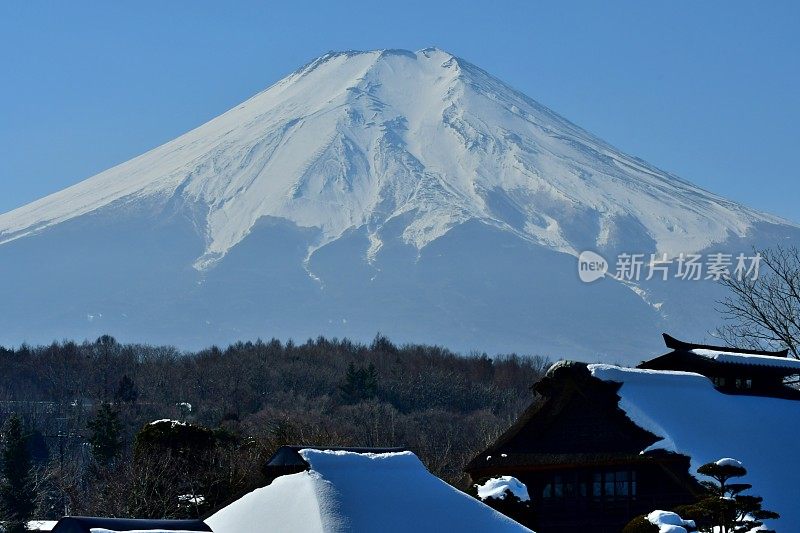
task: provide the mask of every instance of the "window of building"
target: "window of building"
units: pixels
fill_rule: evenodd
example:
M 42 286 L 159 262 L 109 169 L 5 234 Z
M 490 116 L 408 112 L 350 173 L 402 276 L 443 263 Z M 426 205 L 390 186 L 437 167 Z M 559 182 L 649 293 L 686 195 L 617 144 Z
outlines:
M 561 498 L 574 495 L 574 484 L 566 479 L 561 474 L 556 474 L 551 478 L 550 482 L 546 483 L 543 490 L 543 498 Z
M 637 494 L 636 471 L 620 470 L 613 471 L 597 472 L 593 473 L 592 496 L 597 502 L 602 499 L 609 500 L 619 500 L 635 498 Z
M 543 487 L 542 495 L 544 499 L 554 500 L 579 497 L 584 499 L 590 497 L 595 501 L 608 500 L 621 500 L 635 498 L 637 493 L 636 471 L 626 470 L 608 470 L 610 471 L 579 472 L 564 474 L 555 474 L 546 481 Z

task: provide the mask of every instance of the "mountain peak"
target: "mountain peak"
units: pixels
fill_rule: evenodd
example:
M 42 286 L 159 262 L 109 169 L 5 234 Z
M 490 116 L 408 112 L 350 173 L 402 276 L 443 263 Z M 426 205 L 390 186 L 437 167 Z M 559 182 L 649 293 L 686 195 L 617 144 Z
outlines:
M 589 249 L 611 261 L 618 252 L 676 254 L 709 251 L 741 252 L 799 235 L 795 227 L 714 195 L 618 150 L 477 67 L 435 47 L 415 52 L 391 50 L 332 52 L 318 58 L 234 108 L 162 146 L 57 193 L 0 216 L 0 292 L 6 313 L 0 313 L 0 342 L 114 334 L 131 339 L 191 346 L 275 335 L 298 339 L 321 334 L 367 340 L 380 330 L 402 342 L 427 342 L 467 350 L 534 352 L 594 358 L 601 354 L 638 360 L 645 344 L 667 328 L 700 337 L 716 325 L 713 303 L 721 297 L 714 281 L 617 283 L 610 279 L 587 286 L 576 276 L 574 255 Z
M 618 151 L 476 67 L 440 49 L 428 48 L 415 52 L 404 50 L 344 51 L 325 54 L 227 113 L 160 147 L 65 190 L 0 217 L 0 244 L 112 205 L 168 206 L 193 213 L 206 241 L 206 252 L 194 265 L 200 270 L 211 267 L 247 236 L 259 218 L 277 217 L 317 232 L 307 256 L 351 230 L 364 227 L 373 243 L 366 256 L 370 261 L 379 252 L 383 225 L 402 216 L 407 222 L 401 238 L 419 250 L 466 221 L 475 220 L 510 233 L 524 240 L 575 255 L 583 248 L 606 249 L 628 241 L 669 254 L 698 250 L 734 235 L 745 235 L 754 222 L 774 219 L 713 195 Z

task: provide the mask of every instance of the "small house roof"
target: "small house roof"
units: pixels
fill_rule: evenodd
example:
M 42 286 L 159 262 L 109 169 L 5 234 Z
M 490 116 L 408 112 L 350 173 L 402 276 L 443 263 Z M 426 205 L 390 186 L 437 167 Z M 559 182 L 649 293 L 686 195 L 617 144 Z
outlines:
M 129 519 L 94 517 L 64 517 L 58 521 L 52 530 L 53 533 L 90 533 L 94 530 L 106 530 L 115 532 L 136 531 L 153 531 L 208 532 L 212 532 L 211 528 L 201 520 L 165 520 Z
M 475 531 L 499 533 L 532 533 L 528 529 L 432 475 L 412 452 L 383 453 L 319 450 L 302 447 L 298 452 L 309 466 L 309 470 L 279 477 L 268 486 L 255 490 L 209 517 L 208 521 L 216 533 L 270 533 L 274 532 L 309 533 L 337 532 L 341 531 L 395 533 L 438 533 L 444 531 Z
M 669 353 L 641 363 L 638 367 L 643 369 L 670 370 L 683 370 L 703 373 L 701 368 L 722 367 L 729 367 L 733 366 L 748 367 L 761 373 L 767 372 L 773 374 L 786 376 L 800 374 L 800 360 L 788 358 L 788 350 L 770 351 L 756 350 L 726 347 L 692 343 L 681 341 L 665 333 L 663 335 L 667 347 L 673 349 Z
M 755 355 L 774 357 L 781 357 L 786 358 L 788 355 L 788 349 L 775 351 L 771 351 L 748 349 L 725 347 L 688 342 L 679 340 L 666 333 L 662 334 L 666 346 L 674 350 L 685 351 L 700 349 L 705 349 L 715 351 L 723 351 L 736 354 Z

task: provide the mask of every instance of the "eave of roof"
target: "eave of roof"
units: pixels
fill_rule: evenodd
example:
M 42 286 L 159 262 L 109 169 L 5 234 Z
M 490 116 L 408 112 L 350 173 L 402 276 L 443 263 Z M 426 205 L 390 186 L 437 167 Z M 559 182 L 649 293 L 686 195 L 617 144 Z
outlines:
M 714 350 L 702 348 L 689 350 L 691 354 L 712 360 L 718 363 L 766 367 L 793 371 L 793 373 L 800 373 L 800 360 L 757 354 L 747 354 L 722 350 Z
M 688 342 L 679 340 L 665 333 L 661 333 L 667 347 L 677 351 L 689 351 L 697 349 L 705 349 L 713 351 L 721 351 L 735 354 L 758 355 L 773 357 L 779 357 L 784 358 L 788 356 L 788 348 L 783 350 L 771 351 L 748 349 L 710 345 Z

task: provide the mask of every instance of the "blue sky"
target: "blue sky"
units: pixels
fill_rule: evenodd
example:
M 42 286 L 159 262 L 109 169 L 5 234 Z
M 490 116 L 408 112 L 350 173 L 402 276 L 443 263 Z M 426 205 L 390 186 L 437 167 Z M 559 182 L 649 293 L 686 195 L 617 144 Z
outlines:
M 475 63 L 578 124 L 624 150 L 724 196 L 799 222 L 800 180 L 796 159 L 800 138 L 800 2 L 589 1 L 519 2 L 276 2 L 237 1 L 31 2 L 2 2 L 0 12 L 0 213 L 79 181 L 156 146 L 221 113 L 327 50 L 405 48 L 414 50 L 435 45 Z

